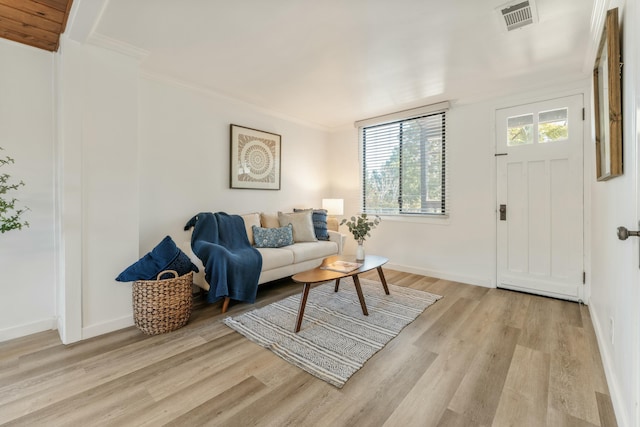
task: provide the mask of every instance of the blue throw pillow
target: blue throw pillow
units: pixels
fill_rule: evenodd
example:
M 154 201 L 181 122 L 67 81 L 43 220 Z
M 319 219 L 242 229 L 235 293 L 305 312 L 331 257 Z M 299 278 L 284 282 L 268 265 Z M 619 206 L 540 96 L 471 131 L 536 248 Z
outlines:
M 175 243 L 170 236 L 166 236 L 154 249 L 122 272 L 116 279 L 117 281 L 126 282 L 141 280 L 155 280 L 158 274 L 165 270 L 175 270 L 180 276 L 192 271 L 198 272 L 198 268 L 192 263 L 187 255 L 177 247 Z M 165 278 L 172 278 L 168 274 Z
M 294 244 L 293 235 L 293 226 L 289 223 L 287 226 L 276 228 L 264 228 L 255 226 L 251 226 L 254 234 L 255 247 L 260 248 L 277 248 Z
M 294 209 L 294 212 L 300 212 L 306 210 L 312 210 L 312 219 L 315 235 L 318 240 L 330 240 L 327 224 L 327 210 L 323 209 Z

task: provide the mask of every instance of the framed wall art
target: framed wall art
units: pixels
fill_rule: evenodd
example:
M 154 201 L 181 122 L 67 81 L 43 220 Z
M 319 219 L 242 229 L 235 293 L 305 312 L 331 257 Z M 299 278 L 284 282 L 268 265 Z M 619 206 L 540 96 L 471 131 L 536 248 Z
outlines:
M 596 176 L 598 181 L 604 181 L 623 174 L 622 139 L 622 107 L 621 76 L 622 76 L 620 46 L 620 38 L 618 18 L 618 8 L 607 11 L 605 24 L 593 72 L 594 96 L 596 151 Z
M 231 188 L 250 189 L 280 190 L 281 178 L 281 136 L 276 134 L 231 124 L 230 134 L 231 140 L 230 184 Z

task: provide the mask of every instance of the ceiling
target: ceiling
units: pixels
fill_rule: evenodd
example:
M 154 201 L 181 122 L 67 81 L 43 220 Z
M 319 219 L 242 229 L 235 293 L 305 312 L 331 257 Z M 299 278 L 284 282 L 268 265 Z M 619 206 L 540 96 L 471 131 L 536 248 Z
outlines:
M 59 44 L 60 34 L 64 32 L 67 20 L 73 0 L 0 0 L 0 37 L 50 51 L 57 51 Z
M 497 9 L 505 0 L 322 0 L 245 0 L 238 2 L 218 0 L 108 0 L 93 28 L 93 37 L 142 53 L 141 68 L 144 73 L 196 86 L 307 123 L 330 129 L 339 128 L 365 118 L 442 101 L 476 100 L 527 91 L 586 78 L 590 75 L 589 57 L 595 49 L 597 26 L 591 22 L 600 0 L 535 0 L 539 22 L 507 33 Z

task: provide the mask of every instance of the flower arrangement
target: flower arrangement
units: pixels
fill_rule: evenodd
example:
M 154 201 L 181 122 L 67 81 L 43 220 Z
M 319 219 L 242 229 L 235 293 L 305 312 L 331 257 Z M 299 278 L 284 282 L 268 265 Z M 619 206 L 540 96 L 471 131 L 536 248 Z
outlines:
M 29 226 L 28 222 L 22 220 L 20 217 L 28 208 L 16 208 L 15 205 L 18 200 L 14 198 L 5 199 L 5 195 L 10 191 L 16 190 L 20 187 L 25 185 L 25 183 L 21 181 L 16 184 L 9 183 L 10 175 L 5 173 L 0 175 L 0 233 L 4 233 L 16 229 L 21 229 Z M 7 156 L 4 158 L 0 158 L 0 167 L 5 165 L 14 163 L 14 159 Z M 3 150 L 1 146 L 0 150 Z
M 344 219 L 341 221 L 340 225 L 346 224 L 349 230 L 353 235 L 355 240 L 357 241 L 359 245 L 363 244 L 367 237 L 371 237 L 370 231 L 376 228 L 376 227 L 381 221 L 380 217 L 376 216 L 371 221 L 365 212 L 357 217 L 352 216 L 350 220 Z

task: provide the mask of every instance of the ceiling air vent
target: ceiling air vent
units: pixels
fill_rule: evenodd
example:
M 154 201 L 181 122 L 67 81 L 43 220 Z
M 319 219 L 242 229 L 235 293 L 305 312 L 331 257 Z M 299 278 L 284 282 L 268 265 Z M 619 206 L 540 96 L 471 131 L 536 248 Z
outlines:
M 503 22 L 506 27 L 507 31 L 509 31 L 520 28 L 533 23 L 537 22 L 537 13 L 533 0 L 526 0 L 524 1 L 517 1 L 508 3 L 499 7 L 498 10 L 501 15 Z

